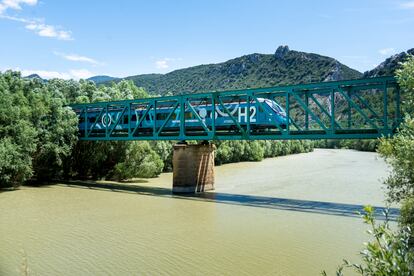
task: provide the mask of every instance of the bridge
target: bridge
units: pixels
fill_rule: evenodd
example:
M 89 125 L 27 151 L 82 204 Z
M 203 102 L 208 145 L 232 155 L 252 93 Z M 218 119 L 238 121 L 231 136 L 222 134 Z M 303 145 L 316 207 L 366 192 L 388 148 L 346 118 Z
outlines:
M 209 141 L 214 140 L 288 140 L 311 139 L 373 139 L 394 134 L 401 121 L 401 99 L 400 90 L 394 77 L 378 77 L 372 78 L 248 89 L 202 93 L 107 102 L 101 102 L 70 105 L 79 118 L 79 139 L 88 141 L 135 140 L 174 140 L 178 141 L 195 140 Z M 213 188 L 214 178 L 214 146 L 207 143 L 196 145 L 188 145 L 181 143 L 174 146 L 174 188 L 176 192 L 201 191 Z

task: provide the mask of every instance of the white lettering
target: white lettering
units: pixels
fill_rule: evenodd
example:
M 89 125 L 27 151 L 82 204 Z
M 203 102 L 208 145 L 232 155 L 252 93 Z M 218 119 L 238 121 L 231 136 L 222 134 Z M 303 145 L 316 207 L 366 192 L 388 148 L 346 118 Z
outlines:
M 242 118 L 243 118 L 243 122 L 247 122 L 247 107 L 239 107 L 238 118 L 238 122 L 240 123 L 242 122 Z

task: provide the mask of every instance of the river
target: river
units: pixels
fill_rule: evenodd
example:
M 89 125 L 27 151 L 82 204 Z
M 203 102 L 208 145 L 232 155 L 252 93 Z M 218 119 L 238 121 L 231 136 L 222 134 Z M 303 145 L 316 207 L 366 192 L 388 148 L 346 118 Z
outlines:
M 313 152 L 268 159 L 261 162 L 249 162 L 216 166 L 216 190 L 197 197 L 171 196 L 172 173 L 166 173 L 155 179 L 141 180 L 120 185 L 106 182 L 97 185 L 85 183 L 52 185 L 40 187 L 23 187 L 19 190 L 0 193 L 0 275 L 20 275 L 22 268 L 27 265 L 30 275 L 280 275 L 319 275 L 323 269 L 332 274 L 343 258 L 358 260 L 358 252 L 369 237 L 364 231 L 368 228 L 354 212 L 365 204 L 384 206 L 384 193 L 381 182 L 387 175 L 387 165 L 377 154 L 347 150 L 317 149 Z

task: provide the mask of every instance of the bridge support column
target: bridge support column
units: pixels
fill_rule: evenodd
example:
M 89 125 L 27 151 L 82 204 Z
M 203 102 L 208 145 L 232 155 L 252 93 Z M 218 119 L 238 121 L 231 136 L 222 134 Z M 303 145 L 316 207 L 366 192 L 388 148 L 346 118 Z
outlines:
M 215 145 L 206 143 L 194 145 L 190 145 L 183 143 L 174 145 L 173 160 L 173 193 L 196 193 L 210 190 L 214 190 L 214 155 Z

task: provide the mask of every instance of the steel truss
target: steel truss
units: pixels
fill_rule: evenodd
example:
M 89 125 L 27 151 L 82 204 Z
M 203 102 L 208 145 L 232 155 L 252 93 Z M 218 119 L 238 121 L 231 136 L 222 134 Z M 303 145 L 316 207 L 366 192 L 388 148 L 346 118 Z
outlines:
M 329 139 L 369 139 L 392 135 L 401 121 L 400 101 L 401 97 L 398 85 L 393 77 L 374 78 L 284 86 L 182 95 L 162 97 L 71 105 L 83 126 L 79 133 L 80 140 L 266 140 Z M 263 98 L 272 100 L 285 110 L 290 123 L 285 126 L 280 125 L 273 114 L 267 114 L 270 124 L 264 127 L 253 123 L 254 120 L 251 107 L 255 106 L 258 110 L 265 110 Z M 215 111 L 208 118 L 200 116 L 199 106 L 210 106 Z M 240 110 L 231 109 L 230 103 L 243 103 L 248 105 L 243 114 Z M 216 123 L 217 112 L 226 117 L 230 123 L 225 126 Z M 152 124 L 148 127 L 148 118 L 152 119 Z M 162 112 L 162 121 L 157 119 Z M 175 127 L 170 126 L 174 120 Z M 95 118 L 91 121 L 91 113 Z

